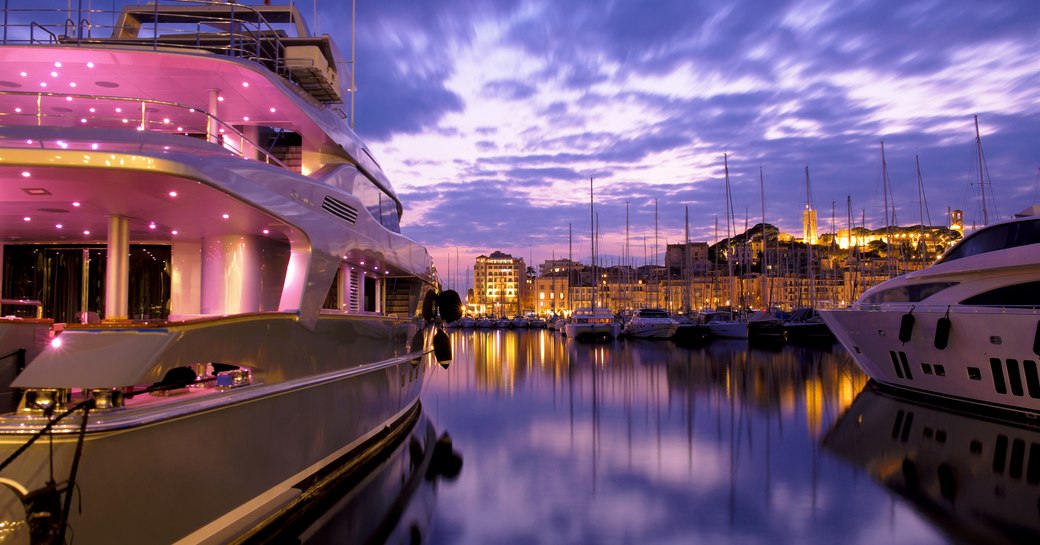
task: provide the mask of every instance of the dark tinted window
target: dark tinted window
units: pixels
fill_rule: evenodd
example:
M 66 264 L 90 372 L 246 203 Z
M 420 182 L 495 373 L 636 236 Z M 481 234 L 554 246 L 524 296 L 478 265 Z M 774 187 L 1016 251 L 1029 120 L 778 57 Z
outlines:
M 870 304 L 875 304 L 895 302 L 919 302 L 949 287 L 958 284 L 954 282 L 939 282 L 937 283 L 932 283 L 900 286 L 876 293 L 864 299 L 863 303 Z
M 945 262 L 973 255 L 1014 247 L 1040 243 L 1040 218 L 988 227 L 969 236 L 938 261 Z
M 966 305 L 1022 307 L 1035 308 L 1040 307 L 1040 282 L 1030 282 L 1006 286 L 978 294 L 962 301 L 960 303 Z

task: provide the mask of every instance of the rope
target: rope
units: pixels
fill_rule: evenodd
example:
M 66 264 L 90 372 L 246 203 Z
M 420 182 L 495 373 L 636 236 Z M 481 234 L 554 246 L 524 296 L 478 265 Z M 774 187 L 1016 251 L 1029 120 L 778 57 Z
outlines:
M 64 502 L 61 513 L 61 517 L 59 525 L 59 531 L 56 542 L 62 545 L 65 541 L 65 536 L 68 518 L 71 510 L 72 497 L 79 463 L 82 453 L 85 436 L 88 420 L 89 411 L 94 405 L 93 400 L 89 400 L 85 404 L 76 448 L 70 471 L 69 478 L 66 485 L 66 493 Z

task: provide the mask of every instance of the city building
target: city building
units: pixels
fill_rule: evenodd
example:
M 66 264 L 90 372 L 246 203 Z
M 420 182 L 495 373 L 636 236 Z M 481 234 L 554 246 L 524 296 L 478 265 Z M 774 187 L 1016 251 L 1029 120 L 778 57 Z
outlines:
M 500 251 L 496 251 L 487 256 L 481 255 L 476 258 L 474 269 L 474 298 L 468 302 L 469 314 L 480 315 L 510 316 L 522 314 L 521 302 L 527 278 L 527 268 L 522 258 L 516 258 Z

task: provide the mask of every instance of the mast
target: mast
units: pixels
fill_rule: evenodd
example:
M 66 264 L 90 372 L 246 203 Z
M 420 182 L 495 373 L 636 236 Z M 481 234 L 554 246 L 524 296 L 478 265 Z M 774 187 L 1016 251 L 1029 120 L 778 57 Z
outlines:
M 984 161 L 982 149 L 978 118 L 978 114 L 974 115 L 974 120 L 976 135 L 976 144 L 979 168 L 979 179 L 982 203 L 983 221 L 983 226 L 988 225 L 988 214 L 985 189 L 984 166 Z
M 625 277 L 626 281 L 622 284 L 627 287 L 624 299 L 629 310 L 632 306 L 631 295 L 631 278 L 629 278 L 629 273 L 631 269 L 631 262 L 629 238 L 629 202 L 626 200 L 626 217 L 625 230 L 624 265 Z
M 568 275 L 567 298 L 567 304 L 573 313 L 574 306 L 573 308 L 572 287 L 574 282 L 573 275 L 574 264 L 573 261 L 573 238 L 572 225 L 570 222 L 568 225 Z
M 685 228 L 683 254 L 682 278 L 684 293 L 684 305 L 688 316 L 692 312 L 691 294 L 689 283 L 690 247 L 689 246 L 689 232 L 688 205 L 685 208 L 684 220 Z
M 761 227 L 762 247 L 763 251 L 761 265 L 762 287 L 763 301 L 767 310 L 771 307 L 771 298 L 770 287 L 768 277 L 768 239 L 766 231 L 766 214 L 764 190 L 764 176 L 762 167 L 760 165 L 760 189 L 762 218 Z
M 887 170 L 887 163 L 885 158 L 884 141 L 880 140 L 883 182 L 885 227 L 886 231 L 886 274 L 890 279 L 893 275 L 892 264 L 892 250 L 891 223 L 889 212 L 889 201 L 888 196 L 889 182 Z
M 713 237 L 716 242 L 716 248 L 715 265 L 713 269 L 712 295 L 713 303 L 717 308 L 718 302 L 717 283 L 719 254 L 720 246 L 718 238 L 718 216 L 715 214 L 714 221 L 714 232 Z
M 807 269 L 809 284 L 809 306 L 814 309 L 816 304 L 815 281 L 813 267 L 813 245 L 811 239 L 807 244 L 808 258 L 807 265 Z M 808 166 L 805 166 L 807 210 L 812 210 L 809 171 Z M 810 222 L 810 231 L 812 230 L 812 226 Z
M 590 222 L 592 274 L 591 299 L 591 306 L 594 316 L 596 305 L 596 286 L 597 282 L 596 267 L 595 215 L 594 204 L 594 199 L 593 178 L 590 176 Z
M 728 155 L 724 153 L 725 197 L 726 201 L 727 225 L 727 253 L 728 275 L 732 278 L 734 274 L 732 257 L 730 254 L 732 247 L 732 228 L 734 220 L 733 215 L 728 166 Z
M 915 158 L 916 170 L 919 194 L 919 217 L 921 225 L 920 228 L 920 240 L 921 262 L 922 268 L 927 265 L 927 245 L 925 241 L 925 219 L 924 214 L 925 206 L 923 180 L 920 167 L 919 155 L 915 154 Z

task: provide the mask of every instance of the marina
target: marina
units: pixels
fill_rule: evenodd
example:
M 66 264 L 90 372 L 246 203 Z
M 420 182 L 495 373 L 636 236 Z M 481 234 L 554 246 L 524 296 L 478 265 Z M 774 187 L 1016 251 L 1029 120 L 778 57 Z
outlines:
M 720 340 L 697 346 L 636 339 L 596 343 L 576 342 L 549 331 L 474 331 L 452 332 L 455 359 L 449 369 L 433 374 L 422 396 L 423 409 L 451 439 L 464 464 L 456 480 L 439 483 L 429 543 L 450 544 L 503 543 L 1031 543 L 1040 535 L 1037 515 L 1040 433 L 1035 429 L 878 392 L 841 346 L 756 348 L 744 341 Z
M 498 111 L 526 112 L 573 68 L 557 53 L 536 73 L 502 75 L 459 52 L 516 45 L 522 30 L 556 18 L 525 3 L 459 17 L 457 42 L 439 52 L 426 27 L 443 30 L 435 4 L 413 21 L 378 3 L 351 7 L 289 1 L 158 0 L 147 4 L 7 0 L 0 26 L 0 542 L 36 545 L 112 543 L 241 544 L 298 543 L 486 544 L 773 543 L 1015 544 L 1040 542 L 1040 205 L 1026 206 L 1019 180 L 1013 215 L 997 214 L 976 113 L 970 187 L 980 195 L 981 222 L 965 220 L 965 199 L 947 202 L 945 219 L 932 221 L 916 154 L 917 225 L 901 225 L 884 142 L 879 143 L 883 221 L 830 195 L 829 229 L 814 202 L 804 150 L 826 133 L 805 104 L 768 107 L 784 118 L 757 135 L 672 135 L 644 102 L 636 124 L 625 110 L 657 92 L 627 75 L 638 54 L 612 67 L 611 86 L 598 73 L 558 96 L 613 96 L 610 116 L 593 102 L 547 101 L 532 114 L 491 122 Z M 830 164 L 816 151 L 813 175 L 829 191 L 860 185 L 864 162 Z M 767 213 L 764 159 L 785 162 L 781 214 Z M 781 159 L 720 151 L 740 141 L 796 146 Z M 748 200 L 754 156 L 762 219 L 738 218 L 733 199 Z M 623 139 L 662 147 L 623 151 L 596 116 L 633 128 Z M 940 126 L 893 135 L 898 144 L 955 130 L 949 113 Z M 498 103 L 479 124 L 454 127 L 470 105 Z M 659 193 L 670 217 L 683 205 L 683 229 L 659 229 Z M 378 70 L 357 82 L 357 39 Z M 642 261 L 630 231 L 630 211 L 641 215 Z M 1008 120 L 997 114 L 997 149 L 1008 149 Z M 852 140 L 860 149 L 875 125 L 838 123 L 864 132 Z M 805 14 L 783 8 L 784 36 Z M 593 116 L 570 130 L 555 113 Z M 511 142 L 529 117 L 543 125 Z M 641 126 L 661 126 L 661 139 L 637 133 Z M 805 192 L 795 207 L 791 171 Z M 375 91 L 354 109 L 359 87 Z M 609 163 L 593 151 L 618 147 Z M 437 53 L 417 63 L 410 49 Z M 669 49 L 644 42 L 645 53 Z

